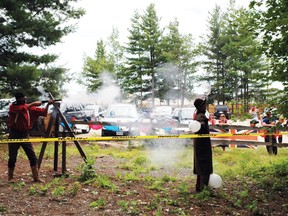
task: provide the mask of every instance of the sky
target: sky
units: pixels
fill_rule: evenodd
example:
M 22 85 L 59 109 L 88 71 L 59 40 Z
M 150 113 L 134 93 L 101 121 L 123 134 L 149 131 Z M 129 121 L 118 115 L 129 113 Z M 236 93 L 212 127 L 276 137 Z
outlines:
M 141 15 L 145 11 L 149 4 L 154 3 L 158 17 L 161 19 L 160 23 L 161 27 L 167 26 L 175 17 L 179 22 L 179 29 L 182 34 L 186 34 L 191 33 L 196 40 L 199 40 L 199 36 L 204 34 L 207 29 L 207 20 L 210 12 L 214 9 L 217 3 L 224 11 L 229 4 L 229 0 L 179 0 L 175 1 L 169 0 L 110 0 L 80 0 L 78 5 L 86 10 L 86 14 L 79 20 L 76 31 L 64 37 L 60 43 L 50 48 L 45 51 L 59 55 L 59 58 L 56 64 L 68 68 L 70 73 L 76 77 L 82 70 L 85 56 L 93 57 L 96 49 L 97 40 L 103 39 L 105 42 L 115 26 L 119 31 L 120 40 L 125 42 L 128 34 L 128 29 L 131 25 L 131 19 L 136 9 Z M 85 87 L 79 85 L 74 82 L 66 86 L 70 95 L 78 94 L 85 92 Z M 236 0 L 236 5 L 247 7 L 250 0 Z

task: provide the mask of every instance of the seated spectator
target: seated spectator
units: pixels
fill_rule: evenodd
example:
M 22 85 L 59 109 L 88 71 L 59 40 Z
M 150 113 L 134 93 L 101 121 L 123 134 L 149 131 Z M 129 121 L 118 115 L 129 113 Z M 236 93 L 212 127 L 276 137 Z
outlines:
M 259 111 L 256 107 L 257 106 L 253 106 L 249 111 L 249 113 L 251 116 L 251 122 L 252 120 L 255 124 L 259 123 L 260 116 Z
M 213 113 L 210 113 L 209 116 L 208 124 L 210 125 L 214 125 L 217 123 L 217 119 L 216 121 L 215 117 Z
M 221 115 L 220 113 L 220 117 L 219 120 L 215 123 L 218 125 L 230 125 L 230 121 L 227 119 L 224 113 L 222 113 Z

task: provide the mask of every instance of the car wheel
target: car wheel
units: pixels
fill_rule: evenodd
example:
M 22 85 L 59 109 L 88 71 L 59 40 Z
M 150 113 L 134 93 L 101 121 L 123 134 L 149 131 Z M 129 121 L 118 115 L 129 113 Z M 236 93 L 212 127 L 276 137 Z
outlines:
M 4 134 L 8 132 L 8 127 L 7 122 L 3 121 L 1 121 L 0 124 L 0 133 Z
M 90 127 L 86 129 L 84 129 L 83 128 L 82 133 L 89 133 L 91 129 Z
M 59 132 L 64 132 L 64 127 L 61 125 L 59 125 Z

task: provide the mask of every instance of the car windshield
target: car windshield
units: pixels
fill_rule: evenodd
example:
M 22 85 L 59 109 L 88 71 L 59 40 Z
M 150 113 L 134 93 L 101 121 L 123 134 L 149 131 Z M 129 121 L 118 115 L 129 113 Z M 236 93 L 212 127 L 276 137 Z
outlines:
M 61 112 L 70 112 L 79 111 L 83 109 L 83 105 L 81 104 L 64 104 L 66 103 L 62 104 L 61 103 L 60 108 Z
M 137 117 L 138 115 L 137 110 L 132 106 L 112 106 L 107 109 L 107 117 Z

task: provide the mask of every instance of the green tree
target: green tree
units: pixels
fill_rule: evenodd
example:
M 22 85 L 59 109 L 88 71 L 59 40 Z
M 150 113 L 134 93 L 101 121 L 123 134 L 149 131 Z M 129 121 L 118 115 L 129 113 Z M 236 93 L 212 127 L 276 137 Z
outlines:
M 265 88 L 268 80 L 264 78 L 267 76 L 267 67 L 265 67 L 265 59 L 262 54 L 260 44 L 251 27 L 252 17 L 245 8 L 235 8 L 233 0 L 226 12 L 222 13 L 220 7 L 216 5 L 208 21 L 209 25 L 209 33 L 203 46 L 203 52 L 207 59 L 203 63 L 209 75 L 205 78 L 211 82 L 213 87 L 212 92 L 218 103 L 220 102 L 225 103 L 233 99 L 237 102 L 244 102 L 244 110 L 248 112 L 248 104 L 251 100 L 256 99 L 265 98 Z
M 101 39 L 97 41 L 97 45 L 94 57 L 86 57 L 84 62 L 83 71 L 79 80 L 78 78 L 78 82 L 87 86 L 88 91 L 92 92 L 97 91 L 101 87 L 108 84 L 109 81 L 109 85 L 114 83 L 121 84 L 117 79 L 118 74 L 120 74 L 123 69 L 123 48 L 119 41 L 119 33 L 117 29 L 113 27 L 111 35 L 108 38 L 106 43 Z
M 147 98 L 145 97 L 151 89 L 150 88 L 151 86 L 149 80 L 144 78 L 147 76 L 143 62 L 146 58 L 144 55 L 143 40 L 144 42 L 144 34 L 141 28 L 141 16 L 137 10 L 136 10 L 133 15 L 131 19 L 131 27 L 128 29 L 129 33 L 128 38 L 128 42 L 125 48 L 126 54 L 126 58 L 125 67 L 121 74 L 118 74 L 118 77 L 121 81 L 121 85 L 127 94 L 132 94 L 136 95 L 136 100 L 140 100 L 140 103 Z
M 225 44 L 225 40 L 224 39 L 223 34 L 225 23 L 226 18 L 220 7 L 221 6 L 216 5 L 212 12 L 209 12 L 210 17 L 208 19 L 208 34 L 203 37 L 203 41 L 201 44 L 202 51 L 205 58 L 202 62 L 205 70 L 206 70 L 208 75 L 202 79 L 211 83 L 212 89 L 211 95 L 214 95 L 214 98 L 218 103 L 222 101 L 223 103 L 229 98 L 226 98 L 226 84 L 225 86 L 227 76 L 227 72 L 225 64 L 225 61 L 227 57 L 223 52 L 223 48 Z
M 62 37 L 68 34 L 74 30 L 73 24 L 69 20 L 78 19 L 85 13 L 82 9 L 75 9 L 70 3 L 78 0 L 54 0 L 46 1 L 0 0 L 0 65 L 0 89 L 1 93 L 13 92 L 17 90 L 22 91 L 36 96 L 40 94 L 37 88 L 40 84 L 46 86 L 50 92 L 48 82 L 44 83 L 46 79 L 40 81 L 43 77 L 48 78 L 54 76 L 46 74 L 55 70 L 59 73 L 64 73 L 65 69 L 57 69 L 49 70 L 53 67 L 48 65 L 54 62 L 58 56 L 51 54 L 35 55 L 31 53 L 31 48 L 40 47 L 44 49 L 52 45 L 56 45 L 60 41 Z M 59 93 L 60 85 L 57 90 L 54 85 L 53 88 L 54 93 Z M 53 78 L 64 78 L 60 75 Z M 63 81 L 59 80 L 59 84 Z
M 288 74 L 288 56 L 287 52 L 288 48 L 288 8 L 288 0 L 268 0 L 264 1 L 260 0 L 251 0 L 250 7 L 254 16 L 254 22 L 258 30 L 258 34 L 262 39 L 262 44 L 265 54 L 269 57 L 271 66 L 271 78 L 275 81 L 279 81 L 284 85 L 286 93 L 288 90 L 288 82 L 287 78 Z
M 143 15 L 140 15 L 136 10 L 131 20 L 132 21 L 132 25 L 129 31 L 130 34 L 128 38 L 129 40 L 126 49 L 127 60 L 125 69 L 121 77 L 122 83 L 126 83 L 124 86 L 125 90 L 131 94 L 136 94 L 140 93 L 140 100 L 142 101 L 146 96 L 151 94 L 152 102 L 154 107 L 155 92 L 160 91 L 157 85 L 156 72 L 156 68 L 161 65 L 161 53 L 162 49 L 161 44 L 162 31 L 160 27 L 160 20 L 157 15 L 154 4 L 150 4 L 145 11 Z
M 109 60 L 113 65 L 113 71 L 116 75 L 122 71 L 123 69 L 124 48 L 121 44 L 119 40 L 119 32 L 117 28 L 113 27 L 111 35 L 108 38 L 108 40 L 106 44 L 108 58 Z
M 231 97 L 236 99 L 236 101 L 240 99 L 244 102 L 244 111 L 248 112 L 248 103 L 251 97 L 250 92 L 250 88 L 253 90 L 254 86 L 259 88 L 262 84 L 262 89 L 265 84 L 264 80 L 261 76 L 265 75 L 265 63 L 262 58 L 262 52 L 261 54 L 260 44 L 251 29 L 251 17 L 247 10 L 243 8 L 238 9 L 234 8 L 230 8 L 228 13 L 227 20 L 227 25 L 224 31 L 224 36 L 226 43 L 222 48 L 222 52 L 228 57 L 224 60 L 230 81 L 226 83 L 226 88 L 228 88 L 228 92 Z
M 141 29 L 143 32 L 143 41 L 142 45 L 144 54 L 142 61 L 143 61 L 143 67 L 148 78 L 148 80 L 151 84 L 152 102 L 153 107 L 154 105 L 155 93 L 160 89 L 157 89 L 156 70 L 161 64 L 162 58 L 162 53 L 161 55 L 162 49 L 161 42 L 163 31 L 160 26 L 160 19 L 157 15 L 154 4 L 150 4 L 147 8 L 144 15 L 142 16 Z M 161 95 L 159 95 L 161 101 Z
M 196 71 L 197 62 L 193 59 L 198 55 L 198 50 L 194 47 L 192 35 L 182 35 L 179 31 L 179 23 L 177 19 L 176 19 L 168 25 L 168 35 L 163 38 L 163 55 L 165 62 L 169 62 L 165 66 L 160 69 L 160 74 L 163 78 L 163 94 L 171 94 L 173 98 L 166 98 L 169 99 L 176 99 L 180 98 L 180 102 L 182 107 L 184 104 L 184 99 L 192 96 L 190 90 L 193 89 L 193 84 L 195 79 L 193 79 L 193 75 Z
M 79 79 L 79 82 L 87 85 L 87 89 L 92 92 L 96 91 L 102 86 L 103 82 L 101 75 L 104 72 L 113 73 L 114 71 L 114 62 L 109 59 L 108 54 L 107 56 L 105 45 L 103 40 L 102 39 L 98 41 L 97 40 L 97 45 L 95 53 L 94 58 L 90 57 L 86 57 L 83 68 L 82 79 Z

